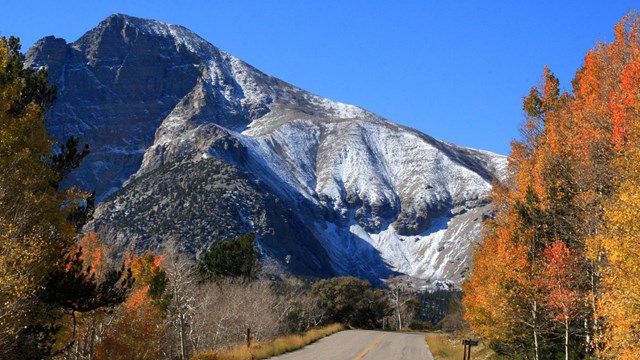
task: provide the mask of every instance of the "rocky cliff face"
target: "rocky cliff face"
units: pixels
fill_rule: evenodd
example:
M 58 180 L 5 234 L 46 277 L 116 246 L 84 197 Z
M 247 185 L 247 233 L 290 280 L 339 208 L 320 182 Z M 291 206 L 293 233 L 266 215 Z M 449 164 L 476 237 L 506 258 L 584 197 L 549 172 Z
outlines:
M 250 230 L 258 231 L 260 251 L 295 272 L 322 276 L 351 274 L 375 280 L 399 273 L 430 280 L 461 281 L 466 267 L 471 243 L 479 238 L 482 220 L 491 214 L 487 199 L 492 180 L 503 175 L 506 163 L 503 156 L 444 143 L 416 131 L 392 123 L 358 107 L 321 98 L 265 74 L 217 48 L 183 27 L 115 14 L 73 43 L 51 37 L 40 40 L 26 55 L 28 65 L 48 68 L 51 80 L 58 85 L 59 96 L 47 117 L 47 125 L 59 140 L 74 135 L 91 145 L 92 153 L 68 181 L 96 191 L 100 202 L 92 227 L 108 240 L 125 247 L 152 248 L 172 238 L 196 254 L 215 241 Z

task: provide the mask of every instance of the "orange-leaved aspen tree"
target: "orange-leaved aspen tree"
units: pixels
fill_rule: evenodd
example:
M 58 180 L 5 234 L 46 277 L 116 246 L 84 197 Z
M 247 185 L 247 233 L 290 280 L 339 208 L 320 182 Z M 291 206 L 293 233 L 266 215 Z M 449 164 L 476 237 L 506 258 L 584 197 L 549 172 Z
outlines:
M 557 240 L 544 250 L 544 255 L 545 267 L 538 275 L 536 281 L 538 286 L 542 288 L 545 294 L 543 301 L 544 308 L 549 311 L 552 318 L 562 323 L 564 330 L 564 341 L 565 359 L 569 360 L 570 324 L 577 312 L 580 300 L 579 293 L 576 289 L 578 287 L 577 280 L 577 260 L 563 241 Z
M 511 177 L 507 182 L 494 188 L 493 201 L 496 208 L 496 219 L 489 224 L 484 241 L 474 255 L 474 267 L 468 283 L 464 288 L 466 292 L 464 303 L 467 308 L 467 318 L 473 329 L 494 342 L 493 347 L 506 354 L 531 354 L 536 360 L 541 358 L 541 349 L 547 325 L 542 310 L 542 293 L 535 281 L 540 269 L 544 267 L 544 262 L 540 254 L 550 242 L 550 238 L 556 227 L 550 214 L 554 208 L 549 191 L 548 170 L 553 152 L 549 151 L 549 124 L 559 124 L 563 118 L 559 117 L 569 98 L 560 91 L 558 79 L 545 67 L 541 84 L 531 90 L 523 105 L 527 118 L 521 130 L 522 141 L 512 143 L 512 152 L 508 160 Z M 494 298 L 489 301 L 483 298 L 486 291 L 481 288 L 491 286 Z M 496 312 L 493 305 L 506 302 L 500 306 L 501 312 Z M 505 339 L 501 334 L 510 334 L 511 339 Z
M 167 331 L 166 312 L 170 299 L 165 292 L 168 281 L 165 271 L 161 265 L 163 258 L 148 252 L 142 256 L 132 256 L 129 265 L 135 279 L 134 289 L 129 297 L 124 303 L 118 318 L 113 326 L 108 330 L 104 340 L 96 347 L 96 359 L 156 359 L 160 357 L 161 347 L 160 341 Z

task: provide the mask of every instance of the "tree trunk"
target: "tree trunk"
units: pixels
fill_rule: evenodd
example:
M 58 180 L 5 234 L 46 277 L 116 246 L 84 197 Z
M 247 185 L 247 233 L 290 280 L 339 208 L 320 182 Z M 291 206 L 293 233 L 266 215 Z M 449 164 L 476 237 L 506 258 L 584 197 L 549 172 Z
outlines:
M 392 290 L 392 294 L 396 309 L 398 320 L 398 330 L 402 329 L 401 309 L 400 308 L 400 288 Z
M 593 326 L 592 330 L 593 340 L 593 347 L 595 354 L 599 354 L 599 345 L 598 340 L 599 324 L 597 314 L 597 303 L 598 281 L 599 276 L 598 271 L 598 264 L 601 260 L 601 254 L 599 254 L 596 262 L 592 263 L 591 280 L 591 310 L 593 318 Z
M 538 331 L 537 326 L 537 301 L 534 300 L 533 305 L 532 318 L 533 316 L 533 326 L 534 348 L 534 352 L 535 360 L 540 360 L 539 353 Z
M 184 335 L 184 320 L 183 318 L 184 316 L 181 312 L 179 315 L 179 327 L 181 358 L 181 360 L 185 360 L 186 358 L 185 340 Z
M 568 317 L 565 317 L 565 323 L 564 321 L 565 327 L 565 340 L 564 344 L 565 350 L 565 360 L 569 360 L 569 321 Z
M 399 307 L 397 308 L 398 324 L 398 330 L 402 329 L 402 322 L 401 315 Z

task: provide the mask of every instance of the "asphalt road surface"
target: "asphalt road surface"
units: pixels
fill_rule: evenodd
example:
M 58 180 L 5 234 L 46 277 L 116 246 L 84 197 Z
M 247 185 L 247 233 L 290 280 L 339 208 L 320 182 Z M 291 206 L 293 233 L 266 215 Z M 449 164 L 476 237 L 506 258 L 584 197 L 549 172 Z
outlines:
M 433 359 L 425 340 L 425 333 L 407 333 L 361 330 L 345 330 L 322 339 L 297 351 L 271 358 L 277 360 L 398 360 Z

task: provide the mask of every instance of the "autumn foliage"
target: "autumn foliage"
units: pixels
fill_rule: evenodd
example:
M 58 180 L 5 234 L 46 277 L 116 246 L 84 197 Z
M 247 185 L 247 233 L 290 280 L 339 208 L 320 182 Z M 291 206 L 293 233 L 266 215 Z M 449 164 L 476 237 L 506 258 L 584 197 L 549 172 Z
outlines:
M 550 315 L 558 321 L 567 322 L 576 314 L 577 306 L 579 302 L 578 292 L 573 288 L 576 284 L 576 268 L 577 260 L 563 241 L 558 240 L 544 250 L 544 264 L 543 268 L 536 279 L 536 284 L 544 293 L 543 304 L 551 311 Z
M 609 44 L 599 44 L 586 55 L 583 65 L 574 78 L 572 92 L 561 92 L 558 79 L 545 67 L 541 85 L 531 89 L 523 104 L 526 117 L 520 141 L 513 142 L 509 161 L 510 179 L 495 187 L 493 197 L 497 217 L 487 224 L 484 241 L 475 251 L 473 273 L 464 287 L 467 318 L 473 329 L 501 353 L 541 359 L 562 356 L 567 359 L 592 357 L 636 359 L 640 349 L 640 244 L 638 236 L 640 228 L 640 117 L 640 20 L 637 15 L 629 15 L 615 26 L 615 40 Z
M 160 351 L 161 347 L 159 343 L 166 330 L 166 308 L 168 299 L 164 296 L 168 280 L 165 271 L 161 265 L 163 257 L 154 255 L 149 252 L 140 257 L 133 255 L 129 262 L 136 284 L 130 296 L 124 303 L 118 318 L 115 323 L 108 331 L 105 338 L 96 348 L 96 359 L 156 359 L 160 357 Z
M 87 207 L 82 205 L 90 196 L 76 189 L 59 189 L 60 182 L 79 162 L 88 152 L 88 148 L 80 153 L 76 152 L 77 139 L 70 140 L 59 154 L 53 154 L 52 149 L 58 148 L 48 137 L 44 121 L 44 112 L 55 96 L 55 89 L 48 85 L 46 71 L 35 71 L 23 65 L 18 38 L 0 38 L 0 316 L 0 357 L 5 359 L 18 358 L 39 358 L 49 355 L 61 343 L 54 338 L 59 329 L 58 321 L 64 309 L 56 308 L 43 300 L 42 290 L 51 272 L 57 271 L 60 263 L 73 249 L 77 228 L 87 216 Z

